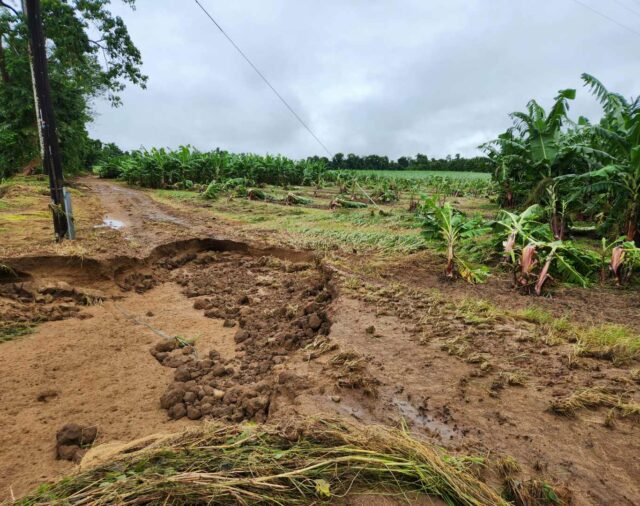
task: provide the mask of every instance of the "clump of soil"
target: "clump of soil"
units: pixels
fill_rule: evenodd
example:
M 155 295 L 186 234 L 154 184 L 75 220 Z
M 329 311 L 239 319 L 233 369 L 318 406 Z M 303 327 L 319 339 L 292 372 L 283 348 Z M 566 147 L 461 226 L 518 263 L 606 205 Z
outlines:
M 81 312 L 82 308 L 105 300 L 107 296 L 99 291 L 74 287 L 63 281 L 40 283 L 32 281 L 0 284 L 0 330 L 18 326 L 29 327 L 45 321 L 58 321 L 73 317 L 80 318 L 85 318 L 89 316 Z
M 185 417 L 195 420 L 204 417 L 220 418 L 235 422 L 244 420 L 267 421 L 272 396 L 280 386 L 279 376 L 290 354 L 312 342 L 319 335 L 328 336 L 331 323 L 327 312 L 332 296 L 327 286 L 328 278 L 309 264 L 291 264 L 269 257 L 252 258 L 233 253 L 218 253 L 206 252 L 185 261 L 163 261 L 162 266 L 173 270 L 174 280 L 183 286 L 185 295 L 196 299 L 193 308 L 203 311 L 205 316 L 224 321 L 223 326 L 235 328 L 235 356 L 225 358 L 216 350 L 196 350 L 191 346 L 182 346 L 178 340 L 171 341 L 165 340 L 155 345 L 150 351 L 162 365 L 175 368 L 174 382 L 169 385 L 161 398 L 161 405 L 174 420 Z
M 63 426 L 56 434 L 56 457 L 61 460 L 65 460 L 79 462 L 89 446 L 95 441 L 98 432 L 96 426 L 82 426 L 72 423 Z

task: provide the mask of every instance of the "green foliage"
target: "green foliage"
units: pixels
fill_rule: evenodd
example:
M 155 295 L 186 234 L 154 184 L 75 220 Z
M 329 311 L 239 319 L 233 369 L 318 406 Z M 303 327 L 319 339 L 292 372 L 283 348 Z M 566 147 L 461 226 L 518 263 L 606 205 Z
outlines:
M 331 202 L 330 207 L 333 208 L 340 208 L 353 209 L 364 208 L 368 207 L 366 203 L 339 198 L 336 198 Z
M 30 334 L 34 331 L 34 326 L 26 324 L 16 324 L 12 325 L 11 324 L 4 326 L 0 326 L 0 344 L 6 342 L 10 341 L 23 336 Z
M 312 199 L 300 196 L 293 193 L 289 192 L 285 198 L 284 202 L 289 205 L 309 205 L 313 203 Z
M 464 158 L 458 154 L 441 159 L 432 158 L 420 153 L 413 157 L 401 156 L 397 161 L 391 160 L 386 156 L 372 155 L 361 156 L 351 153 L 346 156 L 342 153 L 336 153 L 332 159 L 322 158 L 327 166 L 331 170 L 382 171 L 408 171 L 457 172 L 489 173 L 491 169 L 491 163 L 489 159 L 482 157 Z
M 336 184 L 343 189 L 343 193 L 356 182 L 362 186 L 373 187 L 379 194 L 391 200 L 396 197 L 399 191 L 408 191 L 419 192 L 428 190 L 439 195 L 458 197 L 466 196 L 479 197 L 488 197 L 494 193 L 494 183 L 482 174 L 452 173 L 444 175 L 438 175 L 434 173 L 426 173 L 398 171 L 366 171 L 328 171 L 324 177 L 326 181 Z
M 280 155 L 233 154 L 218 149 L 210 152 L 202 152 L 190 146 L 182 146 L 176 150 L 161 148 L 143 149 L 112 159 L 110 163 L 118 166 L 120 177 L 130 184 L 154 188 L 165 188 L 188 180 L 195 184 L 208 184 L 213 181 L 223 184 L 221 189 L 225 191 L 243 186 L 268 184 L 284 186 L 311 183 L 324 173 L 324 168 L 320 162 L 305 160 L 295 161 Z
M 205 191 L 203 192 L 202 197 L 209 200 L 216 200 L 219 196 L 222 190 L 222 186 L 220 183 L 212 182 L 207 186 Z
M 588 125 L 584 127 L 589 133 L 599 148 L 610 156 L 605 165 L 595 165 L 594 169 L 582 174 L 571 174 L 560 178 L 568 183 L 569 190 L 576 200 L 584 200 L 592 195 L 602 204 L 601 210 L 605 213 L 602 229 L 616 235 L 624 233 L 629 241 L 637 239 L 640 216 L 640 96 L 632 101 L 628 101 L 618 94 L 610 92 L 595 78 L 587 74 L 583 74 L 583 79 L 602 105 L 605 115 L 597 126 Z
M 561 90 L 548 114 L 535 100 L 530 101 L 525 112 L 511 113 L 515 124 L 496 139 L 482 146 L 493 164 L 495 180 L 499 187 L 499 201 L 503 206 L 510 207 L 542 202 L 547 199 L 549 220 L 555 239 L 563 239 L 566 221 L 589 221 L 597 224 L 596 232 L 601 236 L 616 237 L 624 233 L 629 241 L 638 240 L 638 222 L 640 218 L 640 98 L 627 100 L 619 94 L 611 92 L 593 76 L 582 74 L 583 82 L 603 107 L 603 117 L 597 125 L 593 125 L 584 117 L 573 123 L 568 117 L 569 101 L 575 99 L 575 90 Z
M 119 93 L 123 90 L 127 81 L 144 87 L 146 80 L 140 69 L 142 63 L 140 53 L 133 43 L 121 18 L 108 11 L 108 2 L 101 0 L 43 0 L 41 4 L 45 35 L 47 39 L 48 64 L 52 95 L 65 171 L 74 172 L 94 164 L 95 145 L 88 137 L 86 125 L 91 119 L 90 101 L 96 97 L 106 95 L 115 106 L 120 103 Z M 11 175 L 30 162 L 37 166 L 39 156 L 38 135 L 36 129 L 33 93 L 28 55 L 27 32 L 23 16 L 0 6 L 0 115 L 0 177 Z M 89 34 L 89 26 L 95 34 L 95 41 Z M 133 6 L 133 0 L 125 1 Z
M 445 275 L 450 278 L 459 276 L 471 283 L 478 283 L 486 281 L 490 271 L 484 266 L 471 264 L 467 258 L 463 258 L 460 252 L 464 250 L 464 246 L 474 241 L 479 237 L 489 232 L 489 228 L 484 226 L 480 218 L 469 219 L 462 213 L 451 206 L 448 202 L 438 206 L 434 198 L 423 197 L 420 213 L 423 218 L 423 232 L 426 238 L 432 240 L 439 240 L 445 245 L 447 254 L 447 263 L 445 269 Z
M 534 205 L 519 214 L 503 210 L 494 224 L 498 239 L 496 246 L 500 245 L 505 259 L 512 267 L 514 276 L 514 284 L 526 290 L 535 289 L 537 295 L 541 293 L 543 285 L 550 279 L 556 279 L 586 287 L 599 271 L 600 259 L 595 252 L 580 246 L 572 241 L 554 241 L 549 227 L 540 221 L 544 214 L 544 209 L 538 205 Z

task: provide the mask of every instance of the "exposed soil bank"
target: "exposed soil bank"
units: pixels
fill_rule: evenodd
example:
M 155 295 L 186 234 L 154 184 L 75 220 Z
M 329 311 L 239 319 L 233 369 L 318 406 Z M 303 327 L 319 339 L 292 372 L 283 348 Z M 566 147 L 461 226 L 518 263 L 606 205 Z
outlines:
M 199 213 L 172 210 L 153 202 L 145 192 L 109 190 L 111 183 L 89 179 L 92 191 L 103 184 L 104 214 L 96 213 L 96 225 L 110 214 L 126 223 L 122 230 L 99 231 L 91 254 L 29 256 L 30 247 L 0 262 L 12 268 L 0 274 L 0 315 L 3 329 L 33 327 L 33 333 L 0 344 L 0 497 L 18 496 L 40 482 L 70 471 L 72 463 L 55 459 L 56 433 L 66 423 L 98 428 L 97 442 L 126 441 L 157 432 L 173 432 L 214 415 L 224 420 L 282 421 L 293 414 L 338 416 L 388 425 L 406 423 L 413 432 L 458 454 L 488 455 L 490 462 L 508 454 L 516 458 L 524 469 L 518 479 L 533 479 L 570 488 L 576 504 L 640 504 L 640 426 L 637 419 L 610 408 L 580 409 L 571 419 L 548 411 L 552 404 L 584 388 L 602 389 L 628 403 L 640 403 L 639 362 L 620 363 L 576 355 L 573 341 L 555 336 L 551 324 L 509 316 L 509 311 L 535 306 L 580 324 L 623 323 L 638 328 L 638 301 L 631 292 L 561 290 L 553 300 L 518 297 L 498 280 L 477 288 L 441 280 L 441 263 L 422 254 L 392 261 L 370 275 L 363 255 L 348 254 L 332 260 L 344 270 L 335 272 L 309 253 L 277 248 L 262 249 L 240 238 L 248 232 L 207 220 Z M 177 349 L 158 333 L 194 340 L 197 356 L 187 347 Z M 480 299 L 489 299 L 499 311 L 493 314 Z
M 234 421 L 247 419 L 266 420 L 288 357 L 320 332 L 329 333 L 329 320 L 325 310 L 332 297 L 326 288 L 327 274 L 309 262 L 309 254 L 279 249 L 260 250 L 242 243 L 204 239 L 161 245 L 144 259 L 120 257 L 108 261 L 63 257 L 24 257 L 5 261 L 11 268 L 0 283 L 0 309 L 4 326 L 35 325 L 33 334 L 1 344 L 0 385 L 2 400 L 0 407 L 0 484 L 3 497 L 19 496 L 41 481 L 49 480 L 70 469 L 70 462 L 56 459 L 56 431 L 69 422 L 98 428 L 97 443 L 116 440 L 125 441 L 159 431 L 174 431 L 187 422 L 215 414 Z M 157 335 L 179 336 L 193 343 L 195 354 L 171 353 L 174 343 Z M 178 402 L 185 412 L 179 416 L 167 403 L 167 394 L 179 390 L 182 394 Z M 225 399 L 197 393 L 214 393 L 213 382 Z

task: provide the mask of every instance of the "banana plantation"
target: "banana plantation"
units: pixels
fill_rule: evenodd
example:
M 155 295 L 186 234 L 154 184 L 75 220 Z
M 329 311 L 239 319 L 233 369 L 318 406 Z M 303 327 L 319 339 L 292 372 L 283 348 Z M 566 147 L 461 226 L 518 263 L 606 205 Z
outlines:
M 279 155 L 235 154 L 220 150 L 201 152 L 189 145 L 176 149 L 144 149 L 115 156 L 104 156 L 93 169 L 101 178 L 119 178 L 134 186 L 192 192 L 204 200 L 240 199 L 300 207 L 351 210 L 355 213 L 377 213 L 383 216 L 401 213 L 421 229 L 425 247 L 442 251 L 444 276 L 481 284 L 495 271 L 509 272 L 514 288 L 524 293 L 542 295 L 554 284 L 571 284 L 586 287 L 594 283 L 629 284 L 640 267 L 640 251 L 636 246 L 640 208 L 640 100 L 611 92 L 593 76 L 583 74 L 585 88 L 602 107 L 602 117 L 597 121 L 570 117 L 570 105 L 577 92 L 571 88 L 559 91 L 548 113 L 535 99 L 530 101 L 523 112 L 512 112 L 513 125 L 496 139 L 481 146 L 493 171 L 491 178 L 468 177 L 463 173 L 428 172 L 417 178 L 401 171 L 333 170 L 327 160 L 315 156 L 298 161 Z M 487 203 L 483 212 L 463 209 L 468 201 Z
M 495 140 L 482 146 L 493 163 L 498 202 L 503 209 L 497 224 L 503 235 L 502 247 L 505 258 L 513 270 L 514 283 L 540 294 L 544 285 L 554 277 L 585 286 L 597 278 L 603 283 L 610 275 L 618 284 L 628 282 L 640 265 L 640 251 L 636 246 L 640 213 L 640 97 L 628 99 L 617 93 L 610 91 L 594 76 L 582 74 L 584 85 L 602 107 L 602 118 L 595 123 L 584 117 L 574 119 L 569 116 L 570 102 L 576 98 L 576 90 L 567 89 L 559 91 L 549 112 L 545 111 L 536 100 L 531 100 L 524 111 L 512 113 L 513 126 Z
M 0 505 L 386 505 L 509 506 L 640 505 L 640 78 L 637 69 L 637 0 L 546 2 L 399 2 L 316 2 L 276 1 L 0 0 Z

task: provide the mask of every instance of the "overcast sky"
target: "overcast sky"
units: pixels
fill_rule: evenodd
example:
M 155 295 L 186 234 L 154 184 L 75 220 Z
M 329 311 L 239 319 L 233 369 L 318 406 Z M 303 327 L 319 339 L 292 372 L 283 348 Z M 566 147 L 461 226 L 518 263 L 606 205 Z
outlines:
M 595 75 L 610 88 L 628 96 L 640 94 L 640 0 L 579 0 L 635 30 L 635 34 L 569 0 L 199 0 L 333 152 L 387 155 L 394 158 L 419 152 L 438 157 L 452 154 L 475 155 L 479 144 L 493 138 L 511 124 L 507 113 L 522 109 L 532 96 L 547 106 L 559 88 L 576 87 L 579 93 L 570 113 L 597 117 L 600 108 L 579 82 L 582 71 Z M 237 152 L 280 153 L 297 158 L 324 152 L 267 87 L 192 0 L 138 0 L 136 12 L 113 0 L 113 10 L 123 17 L 143 57 L 145 73 L 150 77 L 146 91 L 130 86 L 123 94 L 124 105 L 116 109 L 99 100 L 94 106 L 97 116 L 90 128 L 91 135 L 127 148 L 191 144 L 202 150 L 218 147 Z

